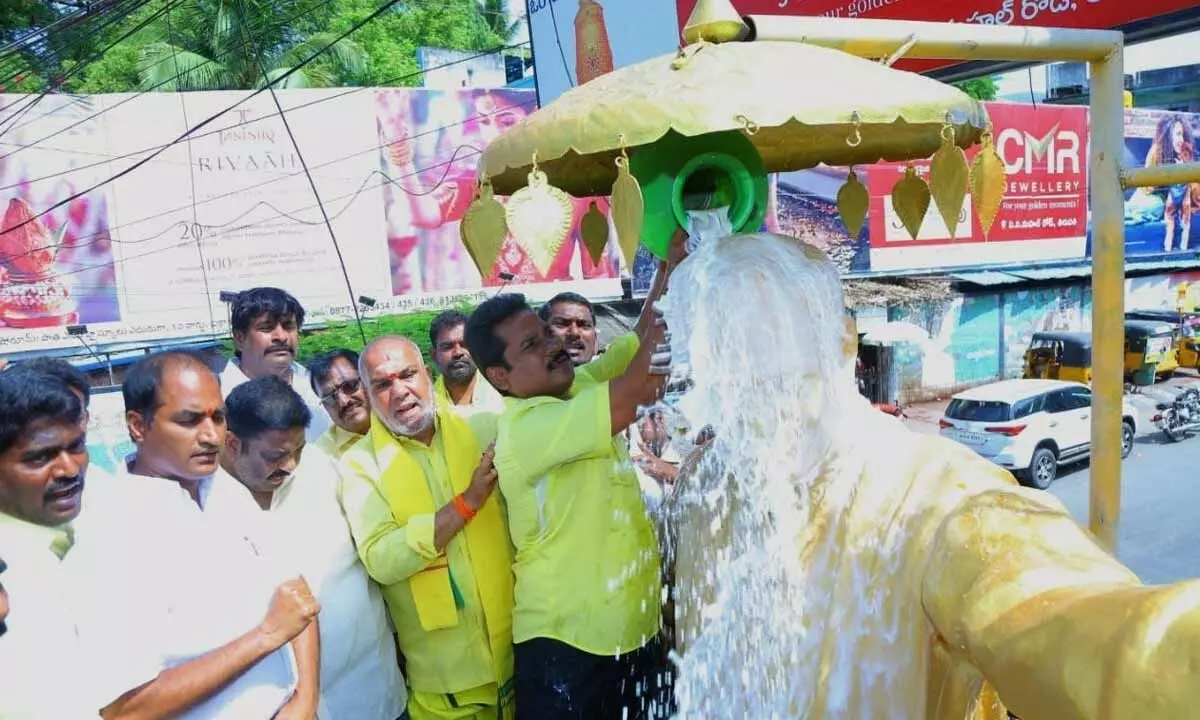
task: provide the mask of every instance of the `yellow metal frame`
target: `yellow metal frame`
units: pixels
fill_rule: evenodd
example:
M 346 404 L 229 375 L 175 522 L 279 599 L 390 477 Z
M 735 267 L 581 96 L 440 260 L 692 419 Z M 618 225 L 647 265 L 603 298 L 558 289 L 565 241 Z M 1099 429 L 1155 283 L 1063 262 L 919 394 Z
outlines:
M 1090 147 L 1090 203 L 1092 211 L 1093 246 L 1093 377 L 1092 448 L 1089 529 L 1107 546 L 1115 552 L 1120 512 L 1121 432 L 1124 350 L 1124 190 L 1129 187 L 1144 187 L 1200 181 L 1200 162 L 1126 170 L 1119 165 L 1124 151 L 1124 38 L 1121 32 L 862 19 L 848 20 L 819 17 L 777 17 L 751 16 L 744 19 L 753 39 L 802 42 L 836 49 L 855 55 L 892 62 L 900 57 L 928 59 L 1047 62 L 1067 61 L 1088 62 L 1090 71 L 1091 142 Z

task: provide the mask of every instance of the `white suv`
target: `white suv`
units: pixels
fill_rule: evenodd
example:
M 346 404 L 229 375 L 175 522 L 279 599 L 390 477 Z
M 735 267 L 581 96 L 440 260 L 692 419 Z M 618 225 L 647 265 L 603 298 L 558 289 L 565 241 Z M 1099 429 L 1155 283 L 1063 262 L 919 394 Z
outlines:
M 1019 379 L 988 384 L 954 395 L 939 424 L 941 435 L 960 442 L 987 459 L 1010 470 L 1026 483 L 1041 489 L 1049 487 L 1056 477 L 1059 466 L 1084 459 L 1090 454 L 1091 426 L 1091 389 L 1085 384 L 1057 380 Z M 1130 454 L 1137 425 L 1136 414 L 1128 402 L 1123 401 L 1123 419 L 1121 441 L 1121 458 Z

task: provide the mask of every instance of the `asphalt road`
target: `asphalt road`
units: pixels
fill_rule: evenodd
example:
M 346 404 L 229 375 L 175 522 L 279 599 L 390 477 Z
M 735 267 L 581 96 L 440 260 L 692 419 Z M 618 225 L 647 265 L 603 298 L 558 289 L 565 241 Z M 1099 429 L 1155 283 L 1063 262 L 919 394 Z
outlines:
M 1166 443 L 1151 425 L 1147 414 L 1141 421 L 1150 434 L 1139 434 L 1133 452 L 1122 465 L 1122 493 L 1117 552 L 1119 559 L 1131 568 L 1147 583 L 1167 583 L 1186 578 L 1200 577 L 1200 436 L 1195 436 L 1180 443 Z M 1087 463 L 1060 469 L 1060 476 L 1048 490 L 1063 502 L 1075 518 L 1086 526 L 1088 519 L 1089 472 Z

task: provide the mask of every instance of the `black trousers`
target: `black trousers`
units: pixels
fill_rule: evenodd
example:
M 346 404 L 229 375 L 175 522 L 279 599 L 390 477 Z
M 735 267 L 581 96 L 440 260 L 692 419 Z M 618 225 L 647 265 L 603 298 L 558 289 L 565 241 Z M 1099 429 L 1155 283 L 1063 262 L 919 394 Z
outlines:
M 639 649 L 619 656 L 596 656 L 555 640 L 536 638 L 515 645 L 515 700 L 517 720 L 661 720 L 669 716 L 672 693 L 672 685 L 661 641 L 657 638 Z

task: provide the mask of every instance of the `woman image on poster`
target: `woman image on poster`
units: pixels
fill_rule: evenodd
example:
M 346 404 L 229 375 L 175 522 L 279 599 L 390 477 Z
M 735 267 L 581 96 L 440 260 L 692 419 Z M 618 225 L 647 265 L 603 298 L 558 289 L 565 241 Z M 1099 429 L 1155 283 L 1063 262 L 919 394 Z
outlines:
M 1148 167 L 1171 164 L 1194 162 L 1196 155 L 1195 135 L 1187 119 L 1180 114 L 1168 114 L 1160 119 L 1156 128 L 1154 141 L 1148 153 L 1144 165 Z M 1192 214 L 1200 195 L 1200 188 L 1194 183 L 1161 187 L 1152 191 L 1164 198 L 1164 230 L 1163 251 L 1173 252 L 1176 229 L 1180 231 L 1179 249 L 1186 251 L 1189 246 Z

